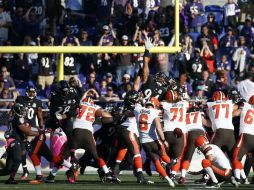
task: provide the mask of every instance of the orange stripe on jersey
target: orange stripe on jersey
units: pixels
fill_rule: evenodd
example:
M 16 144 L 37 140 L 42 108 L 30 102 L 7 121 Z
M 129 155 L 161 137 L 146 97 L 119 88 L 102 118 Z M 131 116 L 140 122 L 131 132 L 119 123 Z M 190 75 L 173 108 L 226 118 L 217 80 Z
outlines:
M 140 154 L 139 146 L 136 140 L 134 133 L 130 132 L 129 133 L 129 138 L 131 143 L 132 143 L 134 150 L 134 154 Z

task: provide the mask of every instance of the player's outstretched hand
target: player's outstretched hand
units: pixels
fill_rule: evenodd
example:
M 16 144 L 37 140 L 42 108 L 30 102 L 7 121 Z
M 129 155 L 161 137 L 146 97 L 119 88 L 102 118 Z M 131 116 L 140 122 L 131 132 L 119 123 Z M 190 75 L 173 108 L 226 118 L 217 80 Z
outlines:
M 145 39 L 145 49 L 149 51 L 154 45 L 153 46 L 152 39 L 149 37 Z

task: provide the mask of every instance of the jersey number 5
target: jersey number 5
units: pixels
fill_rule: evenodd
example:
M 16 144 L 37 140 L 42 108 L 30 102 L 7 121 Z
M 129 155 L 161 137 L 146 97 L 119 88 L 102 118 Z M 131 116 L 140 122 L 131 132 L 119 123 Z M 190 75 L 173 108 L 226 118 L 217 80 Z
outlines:
M 86 111 L 87 111 L 86 116 L 86 120 L 90 122 L 94 122 L 95 118 L 95 114 L 96 110 L 92 107 L 87 107 L 86 105 L 82 105 L 79 113 L 78 117 L 80 120 Z
M 148 129 L 148 122 L 147 124 L 148 119 L 148 115 L 146 114 L 141 114 L 139 117 L 139 127 L 141 131 L 144 131 Z
M 254 110 L 248 110 L 244 119 L 244 122 L 247 124 L 251 125 L 253 123 L 254 117 Z

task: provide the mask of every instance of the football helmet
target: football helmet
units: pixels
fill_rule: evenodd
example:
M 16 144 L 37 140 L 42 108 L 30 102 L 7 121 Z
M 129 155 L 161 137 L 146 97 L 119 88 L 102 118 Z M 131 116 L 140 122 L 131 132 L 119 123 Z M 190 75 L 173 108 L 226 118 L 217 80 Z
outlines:
M 179 95 L 178 91 L 174 90 L 168 89 L 166 93 L 166 100 L 171 103 L 177 102 L 179 99 Z
M 252 95 L 249 100 L 249 104 L 254 105 L 254 95 Z
M 26 88 L 26 96 L 30 99 L 34 99 L 37 95 L 36 88 L 34 86 L 30 85 L 29 84 Z
M 26 116 L 27 112 L 27 106 L 26 108 L 23 104 L 17 103 L 14 105 L 13 104 L 12 110 L 14 114 L 20 117 L 24 117 L 23 118 Z
M 212 96 L 213 101 L 222 101 L 226 100 L 226 96 L 225 96 L 224 92 L 220 91 L 215 91 L 213 94 L 213 98 Z
M 146 106 L 152 105 L 154 109 L 158 109 L 159 107 L 159 101 L 156 97 L 152 97 L 146 104 Z
M 163 73 L 161 72 L 159 72 L 155 74 L 153 78 L 154 78 L 154 80 L 159 86 L 166 87 L 169 85 L 169 80 L 167 76 Z
M 94 105 L 94 102 L 92 98 L 90 97 L 87 97 L 83 98 L 81 102 L 84 103 L 91 104 L 89 105 Z
M 196 138 L 195 142 L 195 146 L 199 148 L 209 143 L 209 142 L 205 136 L 201 135 L 200 136 Z
M 128 109 L 133 109 L 136 103 L 138 103 L 142 102 L 142 101 L 140 93 L 134 90 L 130 90 L 132 91 L 127 92 L 124 98 L 124 106 Z
M 235 88 L 231 88 L 228 93 L 228 99 L 232 100 L 234 103 L 238 103 L 241 99 L 241 96 L 239 91 Z
M 69 86 L 68 82 L 64 80 L 60 80 L 62 81 L 59 81 L 59 88 L 61 92 L 61 93 L 63 96 L 67 96 L 67 95 L 69 92 L 70 87 Z

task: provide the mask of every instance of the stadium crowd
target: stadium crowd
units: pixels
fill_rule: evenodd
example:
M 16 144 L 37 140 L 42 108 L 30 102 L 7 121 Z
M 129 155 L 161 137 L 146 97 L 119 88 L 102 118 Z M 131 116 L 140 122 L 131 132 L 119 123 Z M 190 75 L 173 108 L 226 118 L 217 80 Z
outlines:
M 177 184 L 184 184 L 193 154 L 196 146 L 205 157 L 201 164 L 203 169 L 195 174 L 204 174 L 200 182 L 211 188 L 219 188 L 221 183 L 229 182 L 236 186 L 249 183 L 241 162 L 242 156 L 254 150 L 253 135 L 254 75 L 253 53 L 254 31 L 251 18 L 248 14 L 242 23 L 240 19 L 241 8 L 232 0 L 228 0 L 223 7 L 214 6 L 204 7 L 201 0 L 183 1 L 180 5 L 180 34 L 181 52 L 174 54 L 150 54 L 149 50 L 156 46 L 174 46 L 174 5 L 166 6 L 164 1 L 154 0 L 123 0 L 47 1 L 40 0 L 6 1 L 2 0 L 0 4 L 0 42 L 2 46 L 18 45 L 29 46 L 93 46 L 145 46 L 145 52 L 141 54 L 107 54 L 64 54 L 64 80 L 57 81 L 55 76 L 58 55 L 30 53 L 14 54 L 2 54 L 0 61 L 2 73 L 0 83 L 2 99 L 14 98 L 16 103 L 1 101 L 0 108 L 12 108 L 9 115 L 9 127 L 5 134 L 7 142 L 6 167 L 0 170 L 0 175 L 11 175 L 6 183 L 16 184 L 15 178 L 19 165 L 23 166 L 22 179 L 26 179 L 29 174 L 26 164 L 26 151 L 35 167 L 36 179 L 29 182 L 33 184 L 45 182 L 53 183 L 59 169 L 63 166 L 69 169 L 65 172 L 70 183 L 76 182 L 78 166 L 81 166 L 80 173 L 84 173 L 86 166 L 91 165 L 91 158 L 98 169 L 99 175 L 103 181 L 120 182 L 118 176 L 121 164 L 127 154 L 130 158 L 129 163 L 133 168 L 138 183 L 147 184 L 153 183 L 144 177 L 141 153 L 141 144 L 148 158 L 144 164 L 148 169 L 152 160 L 158 173 L 173 187 Z M 45 180 L 42 174 L 41 155 L 55 166 Z M 42 98 L 49 98 L 49 116 L 45 119 L 42 113 Z M 78 148 L 86 149 L 84 156 L 78 160 L 74 154 Z M 94 133 L 94 122 L 100 117 L 101 127 L 98 133 Z M 52 133 L 51 150 L 45 142 L 46 133 Z M 112 162 L 105 158 L 108 148 L 114 147 L 115 153 L 110 152 L 108 157 L 113 155 Z M 124 100 L 122 106 L 115 106 L 120 99 Z M 176 174 L 181 170 L 181 177 L 176 181 Z M 101 107 L 96 104 L 93 100 L 100 100 Z M 246 161 L 253 162 L 251 157 Z M 94 136 L 97 141 L 95 145 Z

